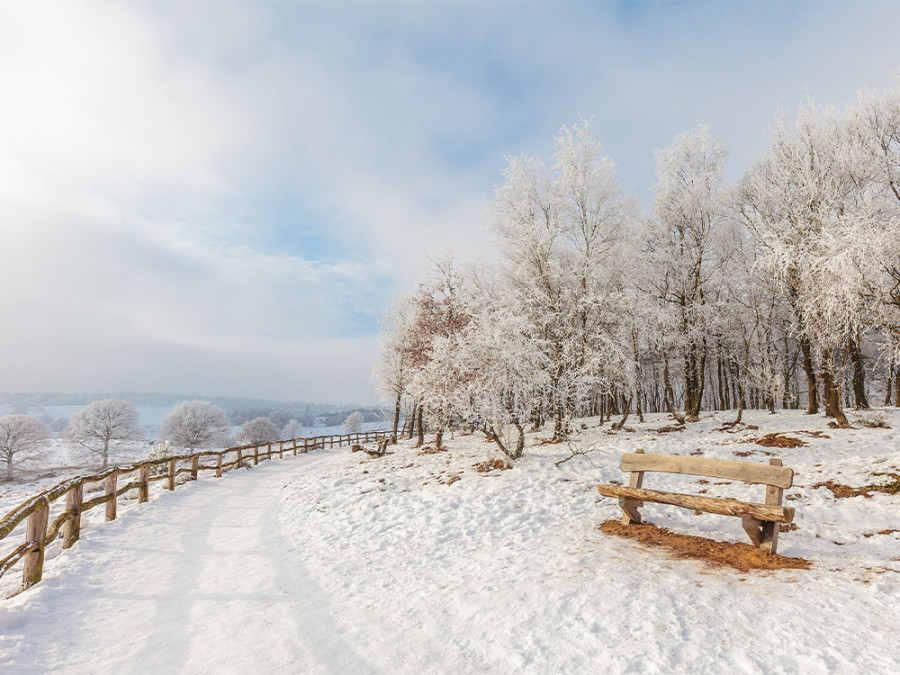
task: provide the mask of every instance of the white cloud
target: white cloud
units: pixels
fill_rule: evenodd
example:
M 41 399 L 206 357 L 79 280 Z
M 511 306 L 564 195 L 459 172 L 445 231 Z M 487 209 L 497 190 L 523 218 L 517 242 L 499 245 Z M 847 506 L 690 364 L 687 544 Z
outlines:
M 0 310 L 8 328 L 0 334 L 0 360 L 8 389 L 134 389 L 330 400 L 371 400 L 372 318 L 388 304 L 390 289 L 408 284 L 422 266 L 424 255 L 452 245 L 462 255 L 485 248 L 486 206 L 507 154 L 549 154 L 558 127 L 588 116 L 636 193 L 646 193 L 652 177 L 653 153 L 682 129 L 707 122 L 731 149 L 734 175 L 760 151 L 777 104 L 792 106 L 807 89 L 823 103 L 845 103 L 861 87 L 887 84 L 896 66 L 893 7 L 739 5 L 731 8 L 663 6 L 240 3 L 74 2 L 0 4 Z M 291 236 L 290 228 L 304 228 L 309 236 Z

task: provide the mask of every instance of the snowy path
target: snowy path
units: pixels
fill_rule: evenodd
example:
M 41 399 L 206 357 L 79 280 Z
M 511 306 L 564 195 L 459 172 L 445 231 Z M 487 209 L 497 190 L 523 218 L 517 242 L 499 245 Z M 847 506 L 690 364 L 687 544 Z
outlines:
M 597 523 L 618 514 L 614 500 L 598 500 L 593 485 L 618 477 L 618 454 L 638 442 L 661 451 L 702 447 L 709 456 L 727 457 L 749 446 L 728 435 L 714 433 L 712 419 L 688 438 L 653 434 L 650 423 L 633 434 L 603 435 L 604 450 L 596 458 L 555 465 L 565 447 L 535 446 L 514 470 L 481 475 L 471 467 L 491 454 L 491 447 L 476 437 L 451 439 L 451 452 L 427 455 L 401 445 L 388 457 L 373 460 L 341 449 L 286 459 L 158 494 L 146 505 L 129 509 L 115 522 L 86 528 L 74 550 L 52 552 L 41 585 L 0 604 L 0 671 L 87 673 L 387 673 L 796 672 L 899 672 L 900 660 L 893 631 L 900 621 L 900 533 L 871 534 L 896 527 L 897 496 L 837 500 L 812 484 L 822 476 L 851 476 L 867 467 L 900 466 L 896 431 L 860 431 L 790 451 L 802 480 L 790 491 L 798 511 L 798 530 L 783 534 L 781 553 L 813 559 L 813 570 L 742 574 L 680 559 L 599 533 Z M 745 537 L 735 521 L 662 506 L 650 510 L 653 521 L 690 533 L 740 541 Z M 810 426 L 810 419 L 782 417 L 778 424 Z
M 7 655 L 0 665 L 18 672 L 44 672 L 53 666 L 69 672 L 169 672 L 307 670 L 309 665 L 326 662 L 337 672 L 346 672 L 359 661 L 327 611 L 328 601 L 318 591 L 307 570 L 300 565 L 279 525 L 279 490 L 290 477 L 304 474 L 322 457 L 313 455 L 289 462 L 269 463 L 221 481 L 205 481 L 160 497 L 141 509 L 132 510 L 117 522 L 88 530 L 73 552 L 61 554 L 42 585 L 21 596 L 28 608 L 11 608 L 0 615 L 0 646 Z

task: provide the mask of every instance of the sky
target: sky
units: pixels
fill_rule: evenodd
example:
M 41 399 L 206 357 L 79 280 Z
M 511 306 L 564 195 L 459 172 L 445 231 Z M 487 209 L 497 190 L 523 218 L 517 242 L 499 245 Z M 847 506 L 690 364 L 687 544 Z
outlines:
M 397 295 L 411 289 L 430 257 L 452 248 L 457 256 L 491 255 L 489 203 L 509 156 L 527 154 L 549 159 L 560 127 L 588 120 L 634 196 L 648 200 L 654 181 L 654 153 L 681 132 L 705 123 L 730 150 L 726 176 L 736 178 L 762 153 L 777 110 L 792 111 L 806 94 L 822 105 L 849 105 L 860 89 L 892 87 L 900 70 L 900 3 L 458 2 L 32 2 L 0 0 L 0 392 L 134 391 L 367 404 L 378 402 L 372 377 L 380 318 Z

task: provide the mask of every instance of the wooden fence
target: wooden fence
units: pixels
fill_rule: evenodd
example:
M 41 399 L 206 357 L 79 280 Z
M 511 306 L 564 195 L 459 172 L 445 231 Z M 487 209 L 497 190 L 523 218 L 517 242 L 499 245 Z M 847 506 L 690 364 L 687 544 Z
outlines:
M 138 504 L 149 501 L 150 484 L 159 481 L 169 490 L 175 490 L 178 476 L 187 475 L 189 480 L 197 480 L 200 471 L 214 471 L 216 479 L 235 468 L 283 457 L 286 451 L 295 455 L 317 449 L 381 440 L 391 436 L 391 431 L 372 431 L 352 434 L 299 438 L 257 445 L 235 447 L 220 451 L 208 451 L 144 461 L 129 465 L 110 468 L 99 473 L 71 478 L 37 495 L 27 499 L 0 519 L 0 542 L 11 534 L 26 520 L 24 542 L 0 560 L 0 577 L 23 559 L 23 590 L 41 581 L 45 549 L 61 535 L 63 548 L 69 548 L 79 539 L 82 514 L 95 507 L 105 504 L 105 520 L 115 520 L 118 498 L 129 491 L 136 491 Z M 65 495 L 65 507 L 54 519 L 50 520 L 51 506 Z M 84 496 L 98 491 L 104 493 L 85 501 Z M 200 463 L 212 459 L 211 463 Z

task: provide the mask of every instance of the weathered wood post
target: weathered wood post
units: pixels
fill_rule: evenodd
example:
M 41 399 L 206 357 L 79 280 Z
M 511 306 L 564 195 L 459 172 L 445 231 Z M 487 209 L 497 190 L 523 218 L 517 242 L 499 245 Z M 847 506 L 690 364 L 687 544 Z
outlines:
M 293 456 L 297 457 L 298 451 L 298 447 L 297 440 L 296 438 L 292 440 L 292 444 Z
M 223 458 L 224 452 L 217 453 L 216 475 L 215 473 L 216 478 L 220 478 L 222 475 Z
M 139 470 L 138 503 L 144 503 L 149 501 L 149 465 L 142 465 Z
M 168 475 L 167 486 L 169 491 L 175 491 L 176 466 L 176 459 L 170 459 L 168 463 Z
M 27 588 L 41 581 L 44 556 L 44 549 L 48 525 L 49 513 L 49 502 L 46 497 L 42 497 L 43 505 L 29 515 L 26 524 L 26 543 L 31 542 L 36 547 L 24 555 L 23 586 Z
M 641 517 L 638 508 L 644 504 L 641 501 L 619 497 L 619 505 L 623 512 L 621 523 L 624 525 L 629 525 L 633 523 L 641 523 Z M 643 483 L 644 471 L 631 472 L 629 483 L 629 487 L 636 488 L 641 488 Z M 634 454 L 642 454 L 645 452 L 641 449 L 637 449 Z
M 237 449 L 236 467 L 234 468 L 242 468 L 243 466 L 243 458 L 242 451 L 239 447 L 239 449 Z
M 279 441 L 279 459 L 283 459 L 284 446 L 284 442 L 283 441 Z
M 773 555 L 777 553 L 778 534 L 780 525 L 776 522 L 764 521 L 761 528 L 760 545 L 763 550 Z M 771 485 L 767 485 L 766 489 L 765 504 L 779 506 L 782 504 L 783 488 Z M 782 460 L 774 458 L 769 460 L 770 466 L 782 466 Z
M 267 459 L 271 461 L 272 457 L 272 443 L 268 443 L 267 446 Z
M 254 466 L 257 466 L 259 463 L 259 448 L 258 446 L 254 448 Z
M 74 513 L 63 525 L 63 535 L 62 548 L 67 549 L 74 545 L 80 537 L 81 516 L 83 499 L 83 482 L 79 480 L 68 491 L 66 497 L 66 510 Z
M 191 467 L 190 471 L 191 475 L 191 480 L 197 481 L 198 475 L 200 455 L 195 453 L 191 458 Z
M 117 515 L 117 483 L 118 471 L 116 469 L 105 478 L 105 494 L 111 498 L 106 504 L 106 521 L 111 521 L 116 519 Z

